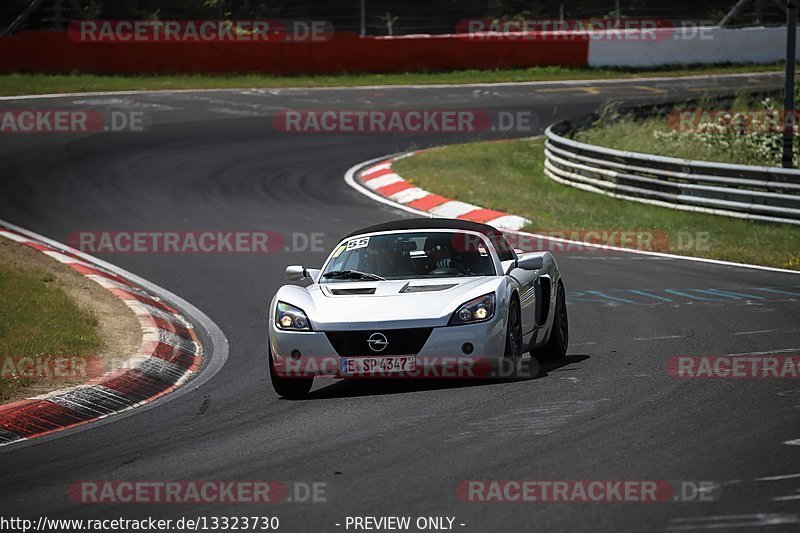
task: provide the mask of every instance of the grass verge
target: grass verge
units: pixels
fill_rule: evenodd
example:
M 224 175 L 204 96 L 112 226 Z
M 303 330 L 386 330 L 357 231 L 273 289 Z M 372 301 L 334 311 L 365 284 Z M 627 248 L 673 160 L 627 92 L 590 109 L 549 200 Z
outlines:
M 633 78 L 655 76 L 672 76 L 780 71 L 780 65 L 746 65 L 687 66 L 653 69 L 607 69 L 548 67 L 537 67 L 522 69 L 482 70 L 468 70 L 444 72 L 381 74 L 351 74 L 300 76 L 276 76 L 255 74 L 241 75 L 166 75 L 118 76 L 77 73 L 66 75 L 28 74 L 21 73 L 0 75 L 0 95 L 7 96 L 11 95 L 139 90 L 175 90 L 182 89 L 253 88 L 326 87 L 413 84 L 439 84 L 552 81 L 583 79 Z
M 589 230 L 629 230 L 663 232 L 668 237 L 668 244 L 659 250 L 678 254 L 800 270 L 800 231 L 794 226 L 760 223 L 718 216 L 680 211 L 611 198 L 556 183 L 544 175 L 543 137 L 495 143 L 473 143 L 436 148 L 396 162 L 393 168 L 406 179 L 423 188 L 447 197 L 522 216 L 534 221 L 525 230 L 566 232 Z
M 122 359 L 134 351 L 141 339 L 141 329 L 135 316 L 121 301 L 82 275 L 29 247 L 0 238 L 0 347 L 0 403 L 78 384 L 93 376 L 83 371 L 87 360 L 92 366 L 85 369 L 89 372 L 101 372 L 105 365 Z M 69 366 L 58 370 L 55 365 L 70 360 Z
M 97 318 L 91 313 L 78 307 L 68 296 L 62 287 L 57 284 L 53 275 L 42 269 L 36 268 L 27 270 L 0 260 L 0 292 L 3 296 L 0 306 L 0 350 L 5 362 L 10 358 L 35 357 L 45 354 L 56 356 L 86 356 L 100 348 L 102 344 L 97 331 Z M 33 384 L 35 379 L 23 376 L 13 377 L 5 369 L 0 377 L 0 399 L 5 399 L 21 388 Z

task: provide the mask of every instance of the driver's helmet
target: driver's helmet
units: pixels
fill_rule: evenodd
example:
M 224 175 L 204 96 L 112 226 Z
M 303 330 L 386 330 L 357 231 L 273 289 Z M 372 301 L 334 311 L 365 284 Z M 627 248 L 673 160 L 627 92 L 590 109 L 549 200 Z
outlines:
M 436 235 L 427 238 L 425 244 L 425 250 L 428 260 L 428 267 L 431 269 L 447 269 L 454 268 L 454 261 L 453 244 L 450 235 Z
M 449 254 L 453 247 L 451 240 L 451 236 L 447 235 L 430 236 L 426 239 L 424 248 L 426 253 L 433 252 L 446 252 Z

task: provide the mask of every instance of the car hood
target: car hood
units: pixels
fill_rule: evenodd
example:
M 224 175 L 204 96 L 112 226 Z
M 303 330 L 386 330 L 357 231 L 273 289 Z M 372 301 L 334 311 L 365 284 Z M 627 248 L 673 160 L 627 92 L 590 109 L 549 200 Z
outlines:
M 317 331 L 355 330 L 383 327 L 400 328 L 445 326 L 455 310 L 465 302 L 496 290 L 502 278 L 495 276 L 482 277 L 373 281 L 342 282 L 315 284 L 305 287 L 286 285 L 279 290 L 273 305 L 279 300 L 301 308 L 308 316 L 313 329 Z

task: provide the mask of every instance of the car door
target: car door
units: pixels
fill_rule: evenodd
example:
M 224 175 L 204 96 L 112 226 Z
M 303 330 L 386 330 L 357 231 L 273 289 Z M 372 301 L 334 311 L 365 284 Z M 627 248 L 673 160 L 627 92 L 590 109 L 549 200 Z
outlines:
M 518 285 L 520 300 L 520 307 L 522 322 L 523 335 L 530 333 L 534 329 L 536 324 L 535 293 L 534 283 L 537 277 L 532 271 L 515 268 L 508 274 Z M 517 256 L 513 249 L 504 236 L 497 234 L 489 237 L 490 241 L 494 247 L 498 254 L 499 258 L 504 264 L 508 265 L 507 261 L 515 261 Z

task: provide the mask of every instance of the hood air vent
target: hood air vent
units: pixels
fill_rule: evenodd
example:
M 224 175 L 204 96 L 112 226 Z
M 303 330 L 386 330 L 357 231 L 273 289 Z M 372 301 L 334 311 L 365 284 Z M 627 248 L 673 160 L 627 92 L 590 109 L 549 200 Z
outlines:
M 458 284 L 449 284 L 427 285 L 412 285 L 408 284 L 399 292 L 404 293 L 433 292 L 438 291 L 443 291 L 451 288 L 456 286 Z
M 376 290 L 375 287 L 367 287 L 363 288 L 347 288 L 335 289 L 333 288 L 329 289 L 332 295 L 367 295 L 374 294 Z

